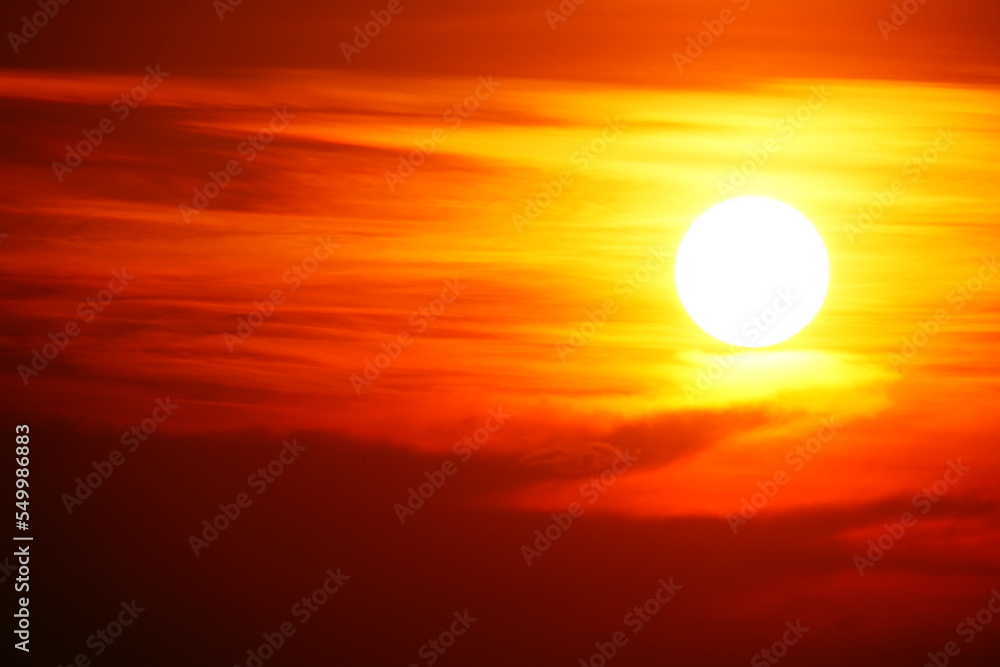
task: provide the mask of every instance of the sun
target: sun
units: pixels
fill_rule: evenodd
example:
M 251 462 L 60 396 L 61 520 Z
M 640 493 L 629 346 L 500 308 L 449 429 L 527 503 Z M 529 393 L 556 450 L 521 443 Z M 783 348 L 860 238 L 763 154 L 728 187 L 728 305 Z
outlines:
M 792 206 L 767 197 L 751 196 L 731 199 L 712 207 L 697 218 L 685 234 L 676 255 L 675 280 L 679 296 L 684 308 L 698 326 L 717 340 L 744 347 L 765 347 L 785 341 L 803 329 L 820 312 L 829 284 L 829 258 L 821 237 L 809 220 Z

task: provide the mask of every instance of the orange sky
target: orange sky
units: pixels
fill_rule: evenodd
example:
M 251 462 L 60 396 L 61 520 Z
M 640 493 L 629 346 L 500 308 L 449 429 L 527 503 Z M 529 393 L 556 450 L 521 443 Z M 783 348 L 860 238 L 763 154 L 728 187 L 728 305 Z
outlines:
M 997 452 L 999 231 L 994 183 L 999 96 L 995 4 L 930 0 L 885 40 L 877 22 L 891 19 L 892 5 L 858 0 L 822 8 L 782 1 L 583 4 L 553 31 L 544 13 L 558 3 L 518 2 L 489 10 L 443 0 L 410 3 L 348 64 L 338 47 L 376 6 L 271 8 L 247 1 L 219 21 L 209 1 L 143 9 L 125 3 L 67 6 L 1 67 L 4 116 L 2 267 L 7 413 L 13 424 L 31 418 L 74 440 L 50 483 L 57 495 L 167 395 L 183 406 L 156 437 L 159 466 L 204 448 L 218 475 L 258 460 L 243 453 L 296 434 L 324 451 L 310 466 L 346 465 L 357 478 L 319 513 L 337 523 L 354 501 L 386 528 L 350 524 L 382 545 L 397 541 L 391 507 L 499 407 L 511 416 L 449 486 L 411 548 L 433 544 L 439 530 L 468 520 L 477 545 L 496 538 L 515 560 L 507 585 L 522 586 L 518 547 L 626 450 L 638 458 L 585 513 L 588 532 L 546 579 L 557 590 L 590 567 L 617 567 L 618 546 L 673 536 L 676 570 L 693 580 L 687 613 L 735 623 L 760 609 L 778 619 L 813 610 L 812 666 L 840 645 L 872 656 L 867 664 L 914 664 L 954 634 L 954 625 L 997 585 Z M 803 332 L 779 346 L 737 353 L 703 333 L 683 311 L 673 286 L 673 255 L 689 223 L 728 194 L 769 196 L 792 204 L 813 222 L 830 252 L 831 282 L 824 308 Z M 958 459 L 971 469 L 863 579 L 852 559 Z M 569 664 L 616 628 L 581 609 L 581 642 L 561 635 L 536 643 Z M 681 73 L 672 55 L 725 9 L 736 18 Z M 790 479 L 735 536 L 731 514 L 782 471 Z M 160 521 L 182 532 L 229 491 L 212 492 L 209 477 L 191 481 L 208 500 Z M 72 171 L 52 167 L 104 120 L 115 126 Z M 80 331 L 38 374 L 25 374 L 33 355 L 70 324 Z M 765 645 L 779 629 L 757 619 L 734 635 L 734 644 Z M 121 270 L 134 276 L 88 321 L 88 306 Z M 124 117 L 122 97 L 144 82 L 148 66 L 164 73 Z M 834 418 L 836 431 L 808 461 L 793 455 Z M 252 336 L 240 337 L 240 321 L 278 292 Z M 994 628 L 965 653 L 967 666 L 999 646 Z M 224 185 L 199 213 L 186 215 L 214 174 Z M 669 650 L 672 630 L 621 662 Z M 356 470 L 355 451 L 382 461 L 382 475 Z M 689 649 L 690 664 L 715 664 L 730 654 Z M 932 615 L 911 607 L 917 590 L 938 603 Z M 731 598 L 707 583 L 715 571 L 738 590 Z M 761 581 L 750 583 L 728 551 L 745 558 Z M 604 308 L 603 323 L 583 339 L 575 333 Z M 395 349 L 399 356 L 377 373 L 366 364 Z M 401 605 L 382 578 L 369 593 Z M 747 161 L 770 141 L 778 147 L 759 166 Z M 326 504 L 320 489 L 306 486 L 301 499 Z M 141 474 L 114 496 L 129 503 Z M 886 605 L 886 617 L 865 617 L 867 604 Z M 152 466 L 148 484 L 167 485 Z M 121 30 L 142 21 L 150 34 Z M 15 26 L 29 5 L 8 12 Z M 433 577 L 437 560 L 419 557 Z M 491 600 L 497 589 L 473 586 Z M 476 523 L 494 520 L 496 535 Z

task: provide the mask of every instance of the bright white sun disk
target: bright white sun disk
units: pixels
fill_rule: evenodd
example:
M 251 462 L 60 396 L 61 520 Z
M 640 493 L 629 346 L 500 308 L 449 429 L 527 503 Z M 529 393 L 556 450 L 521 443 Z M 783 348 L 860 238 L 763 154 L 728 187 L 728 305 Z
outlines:
M 815 317 L 823 303 L 829 283 L 829 258 L 820 235 L 807 218 L 791 206 L 769 198 L 753 196 L 730 199 L 711 208 L 696 219 L 685 235 L 677 252 L 675 277 L 678 293 L 685 310 L 706 333 L 723 342 L 746 347 L 763 347 L 779 343 L 798 333 Z

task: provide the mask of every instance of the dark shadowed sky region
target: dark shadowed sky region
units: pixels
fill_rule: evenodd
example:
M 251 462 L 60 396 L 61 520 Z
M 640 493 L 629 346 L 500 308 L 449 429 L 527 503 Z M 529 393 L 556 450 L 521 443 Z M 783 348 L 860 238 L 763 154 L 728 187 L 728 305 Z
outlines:
M 625 667 L 630 666 L 989 667 L 1000 664 L 999 356 L 1000 210 L 995 193 L 1000 97 L 999 4 L 978 0 L 801 2 L 789 0 L 516 0 L 498 5 L 436 0 L 349 2 L 14 0 L 0 12 L 0 146 L 0 380 L 8 442 L 2 495 L 15 507 L 0 560 L 8 665 Z M 792 205 L 813 224 L 829 256 L 829 286 L 818 315 L 796 335 L 772 347 L 734 347 L 704 333 L 679 298 L 675 261 L 684 233 L 706 209 L 739 196 L 766 196 Z

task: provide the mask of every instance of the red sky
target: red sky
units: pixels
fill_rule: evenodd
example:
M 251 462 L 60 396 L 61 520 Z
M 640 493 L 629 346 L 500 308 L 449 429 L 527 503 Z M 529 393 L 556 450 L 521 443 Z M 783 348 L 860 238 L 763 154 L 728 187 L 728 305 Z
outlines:
M 859 0 L 823 6 L 781 1 L 584 3 L 552 30 L 545 1 L 486 7 L 448 1 L 403 0 L 402 11 L 348 64 L 339 44 L 387 5 L 243 2 L 220 20 L 210 1 L 166 4 L 69 3 L 0 63 L 4 187 L 0 275 L 6 424 L 31 424 L 33 512 L 38 554 L 36 660 L 68 665 L 80 651 L 102 664 L 178 664 L 236 664 L 286 619 L 298 629 L 267 664 L 431 664 L 420 648 L 467 608 L 479 620 L 434 662 L 443 665 L 579 665 L 621 630 L 628 639 L 608 664 L 746 664 L 799 620 L 811 629 L 779 661 L 789 665 L 920 665 L 955 640 L 955 665 L 992 665 L 1000 651 L 996 620 L 966 641 L 960 623 L 983 608 L 1000 582 L 996 439 L 998 295 L 996 204 L 997 6 L 986 2 L 929 0 L 891 33 L 892 4 Z M 831 256 L 831 286 L 821 313 L 803 332 L 778 346 L 736 354 L 698 329 L 675 296 L 672 258 L 687 227 L 730 188 L 789 202 L 814 222 Z M 134 597 L 149 610 L 99 657 L 86 640 Z M 339 567 L 352 578 L 306 624 L 289 610 Z M 194 549 L 190 537 L 244 491 L 253 501 L 210 546 Z M 306 449 L 259 493 L 248 478 L 293 439 Z M 683 588 L 635 633 L 626 613 L 656 594 L 660 578 Z M 80 505 L 66 496 L 117 449 L 125 461 Z M 731 19 L 679 72 L 674 55 L 721 17 Z M 544 552 L 534 542 L 574 502 L 583 510 Z M 733 177 L 769 139 L 779 148 L 742 183 Z M 412 487 L 444 479 L 422 507 L 403 511 Z M 898 180 L 904 189 L 867 227 L 862 218 Z M 2 24 L 14 32 L 35 4 L 7 6 Z M 880 536 L 892 546 L 859 574 L 859 559 Z M 157 430 L 131 452 L 122 434 L 145 424 Z M 66 151 L 99 136 L 77 167 Z M 45 363 L 33 355 L 55 339 L 66 344 Z M 885 534 L 907 511 L 915 518 L 899 538 Z M 591 336 L 582 332 L 610 300 L 614 306 Z M 181 406 L 159 424 L 156 400 Z M 761 507 L 737 521 L 744 499 Z

